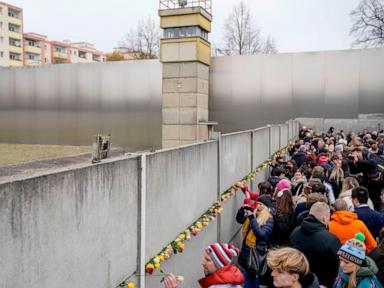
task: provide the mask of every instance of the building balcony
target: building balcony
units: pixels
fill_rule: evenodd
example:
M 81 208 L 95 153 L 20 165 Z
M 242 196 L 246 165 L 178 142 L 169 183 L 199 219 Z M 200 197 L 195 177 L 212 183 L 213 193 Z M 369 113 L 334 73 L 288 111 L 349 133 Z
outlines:
M 23 61 L 21 60 L 14 60 L 10 59 L 9 61 L 9 65 L 12 67 L 22 67 L 23 65 Z
M 13 17 L 8 17 L 8 19 L 7 19 L 10 24 L 13 24 L 18 26 L 22 26 L 23 22 L 22 19 L 17 18 Z
M 9 47 L 9 52 L 11 52 L 17 54 L 22 54 L 23 52 L 23 51 L 22 47 L 14 46 L 11 45 L 7 47 Z
M 39 56 L 42 52 L 42 49 L 40 47 L 32 46 L 26 46 L 24 48 L 26 53 L 27 52 L 35 54 L 39 54 Z
M 81 64 L 91 63 L 90 62 L 89 60 L 88 62 L 88 59 L 80 57 L 79 56 L 77 60 L 79 60 L 77 62 Z
M 67 60 L 68 58 L 68 54 L 64 52 L 59 52 L 55 51 L 54 50 L 53 55 L 54 58 L 63 59 Z
M 37 60 L 27 59 L 25 62 L 26 65 L 29 66 L 37 66 L 42 64 L 41 60 Z
M 9 31 L 9 37 L 12 38 L 22 41 L 23 37 L 22 33 L 15 32 L 13 31 Z

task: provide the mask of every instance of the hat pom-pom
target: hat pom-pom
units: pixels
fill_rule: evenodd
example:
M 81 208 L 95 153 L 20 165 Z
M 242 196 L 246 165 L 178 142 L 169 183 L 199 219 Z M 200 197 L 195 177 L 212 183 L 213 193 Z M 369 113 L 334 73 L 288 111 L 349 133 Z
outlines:
M 365 236 L 363 233 L 359 232 L 360 233 L 355 234 L 355 239 L 362 241 L 360 242 L 365 242 L 366 237 Z

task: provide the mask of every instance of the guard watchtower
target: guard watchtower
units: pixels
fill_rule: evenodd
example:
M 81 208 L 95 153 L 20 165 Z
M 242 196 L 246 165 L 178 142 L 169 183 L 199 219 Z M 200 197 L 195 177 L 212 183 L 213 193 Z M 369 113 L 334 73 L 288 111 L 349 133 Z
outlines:
M 159 15 L 161 19 L 160 25 L 164 32 L 160 44 L 160 60 L 163 64 L 163 111 L 162 141 L 163 149 L 196 142 L 208 139 L 208 93 L 209 67 L 211 59 L 211 46 L 208 36 L 211 31 L 211 0 L 160 0 Z

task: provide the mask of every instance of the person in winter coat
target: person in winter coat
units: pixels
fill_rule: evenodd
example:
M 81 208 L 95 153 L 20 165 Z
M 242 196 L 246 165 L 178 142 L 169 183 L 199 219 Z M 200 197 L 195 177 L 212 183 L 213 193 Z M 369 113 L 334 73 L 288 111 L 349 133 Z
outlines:
M 374 208 L 371 209 L 379 210 L 381 205 L 380 196 L 381 192 L 384 188 L 384 173 L 379 170 L 379 169 L 375 168 L 368 171 L 368 179 L 369 179 L 366 185 L 364 185 L 368 190 L 370 194 L 370 196 L 374 204 Z
M 303 253 L 296 249 L 288 247 L 270 251 L 267 258 L 268 266 L 272 271 L 271 275 L 273 279 L 273 283 L 274 287 L 279 288 L 320 288 L 319 282 L 315 274 L 311 273 L 309 267 L 308 261 Z
M 380 212 L 382 216 L 383 222 L 384 220 L 384 188 L 381 192 L 381 197 L 380 195 L 381 203 Z
M 327 204 L 318 202 L 312 205 L 309 216 L 305 218 L 302 224 L 293 231 L 290 237 L 290 246 L 303 252 L 309 261 L 312 272 L 316 274 L 319 279 L 320 284 L 327 287 L 331 287 L 337 274 L 338 268 L 338 261 L 337 252 L 340 248 L 341 244 L 338 238 L 327 230 L 327 226 L 330 220 L 330 208 Z
M 379 270 L 378 274 L 377 272 L 377 277 L 382 286 L 384 286 L 384 228 L 380 231 L 379 240 L 379 244 L 377 248 L 372 251 L 369 255 L 375 262 Z
M 329 224 L 329 231 L 338 237 L 342 245 L 348 240 L 354 237 L 359 232 L 363 233 L 365 237 L 365 242 L 367 253 L 370 253 L 373 249 L 377 247 L 377 243 L 365 224 L 360 220 L 358 218 L 357 214 L 352 212 L 347 211 L 347 205 L 345 201 L 341 199 L 337 199 L 334 206 L 335 212 L 331 216 L 331 220 Z
M 333 286 L 335 288 L 382 288 L 375 275 L 379 271 L 374 261 L 366 255 L 364 240 L 364 234 L 358 233 L 354 238 L 349 240 L 342 246 L 338 252 L 340 263 L 338 274 Z
M 274 223 L 274 219 L 270 211 L 272 204 L 270 197 L 266 195 L 263 195 L 258 198 L 258 203 L 257 208 L 253 211 L 245 206 L 241 207 L 238 211 L 236 217 L 237 222 L 243 225 L 242 232 L 243 240 L 243 244 L 238 258 L 238 262 L 241 268 L 245 278 L 244 288 L 259 288 L 259 275 L 254 273 L 247 268 L 246 264 L 248 257 L 251 252 L 251 248 L 255 248 L 260 255 L 264 255 L 266 254 L 270 236 L 272 232 Z
M 238 249 L 232 245 L 221 243 L 216 243 L 209 246 L 205 249 L 202 261 L 203 270 L 204 270 L 205 277 L 199 280 L 200 287 L 205 288 L 241 288 L 244 281 L 243 275 L 237 267 L 231 264 L 232 257 L 239 255 L 239 249 Z M 164 278 L 164 288 L 175 288 L 179 287 L 176 278 L 172 273 Z
M 274 219 L 274 224 L 272 234 L 270 240 L 271 246 L 281 246 L 289 244 L 289 236 L 292 231 L 292 225 L 294 213 L 294 207 L 292 194 L 290 190 L 285 189 L 280 191 L 276 193 L 275 197 L 276 205 L 276 211 Z
M 365 223 L 371 233 L 375 238 L 379 236 L 379 233 L 383 226 L 384 225 L 383 220 L 379 212 L 371 209 L 368 205 L 369 193 L 367 189 L 363 187 L 357 187 L 352 190 L 352 198 L 355 209 L 355 213 L 357 214 L 359 219 Z
M 352 200 L 352 189 L 360 186 L 359 182 L 358 181 L 355 177 L 346 177 L 344 180 L 342 187 L 341 193 L 339 194 L 338 199 L 342 199 L 347 202 L 348 207 L 348 211 L 353 212 L 354 212 L 355 209 Z M 369 207 L 371 207 L 371 209 L 375 209 L 372 202 L 369 198 L 368 203 Z

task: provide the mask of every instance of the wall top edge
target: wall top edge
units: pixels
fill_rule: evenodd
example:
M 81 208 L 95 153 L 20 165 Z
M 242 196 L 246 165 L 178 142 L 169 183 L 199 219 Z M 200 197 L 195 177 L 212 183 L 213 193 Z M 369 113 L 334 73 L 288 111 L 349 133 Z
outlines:
M 23 174 L 12 176 L 10 176 L 5 179 L 0 180 L 0 186 L 28 180 L 36 178 L 39 178 L 53 175 L 57 175 L 71 171 L 81 170 L 92 167 L 107 164 L 115 163 L 127 160 L 133 159 L 137 159 L 141 156 L 138 154 L 134 155 L 126 156 L 121 156 L 103 160 L 98 163 L 84 163 L 72 165 L 66 167 L 62 167 L 49 170 L 26 175 L 27 174 Z

